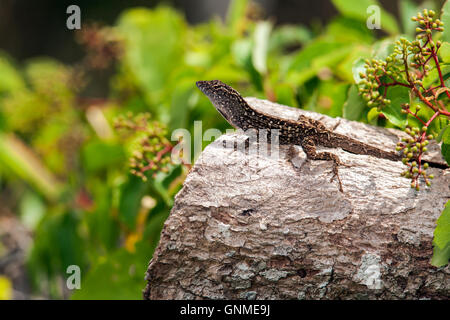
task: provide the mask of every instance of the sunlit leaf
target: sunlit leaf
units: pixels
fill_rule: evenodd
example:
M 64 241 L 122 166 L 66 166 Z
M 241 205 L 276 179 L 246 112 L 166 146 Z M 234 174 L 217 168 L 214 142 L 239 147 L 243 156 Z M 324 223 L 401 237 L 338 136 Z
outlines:
M 145 286 L 144 275 L 148 258 L 144 256 L 145 250 L 140 249 L 140 254 L 131 253 L 123 249 L 118 249 L 117 251 L 107 256 L 101 256 L 93 266 L 86 274 L 82 273 L 81 289 L 75 290 L 71 298 L 74 300 L 86 299 L 93 300 L 97 299 L 120 300 L 128 300 L 133 299 L 138 300 L 142 299 L 142 290 Z
M 450 256 L 450 201 L 448 201 L 443 212 L 437 221 L 437 225 L 434 234 L 433 245 L 434 243 L 434 252 L 432 262 L 433 265 L 438 266 L 443 266 L 447 264 L 449 260 Z
M 286 49 L 286 47 L 302 45 L 306 43 L 312 39 L 312 35 L 310 31 L 306 27 L 299 25 L 283 25 L 274 29 L 271 34 L 269 41 L 269 48 L 272 50 L 281 50 Z
M 129 229 L 134 230 L 136 223 L 136 218 L 141 207 L 141 200 L 147 190 L 147 186 L 140 178 L 130 175 L 128 181 L 124 183 L 121 187 L 121 193 L 119 207 L 119 218 Z
M 61 185 L 48 169 L 44 166 L 38 157 L 17 137 L 12 134 L 8 134 L 0 133 L 0 162 L 13 173 L 29 183 L 36 188 L 36 190 L 50 199 L 55 199 L 61 192 Z
M 115 165 L 125 164 L 125 152 L 122 146 L 118 144 L 112 143 L 104 142 L 97 140 L 88 143 L 84 145 L 82 152 L 82 156 L 84 167 L 89 171 L 95 171 L 103 169 Z
M 150 102 L 154 102 L 160 97 L 161 91 L 166 85 L 170 74 L 174 68 L 174 64 L 182 64 L 183 44 L 185 26 L 183 20 L 178 13 L 169 8 L 162 7 L 155 10 L 140 8 L 126 10 L 121 16 L 119 20 L 118 27 L 125 37 L 125 63 L 129 68 L 128 70 L 135 75 L 137 83 L 143 90 L 150 99 Z
M 345 103 L 343 107 L 343 117 L 347 119 L 356 121 L 361 119 L 363 114 L 366 107 L 366 102 L 362 98 L 358 91 L 358 87 L 356 85 L 352 85 L 348 91 L 347 101 Z
M 441 138 L 442 143 L 441 150 L 443 156 L 447 163 L 450 165 L 450 126 L 446 126 L 448 127 L 443 132 Z
M 36 194 L 32 192 L 27 192 L 23 197 L 20 202 L 20 208 L 21 220 L 24 225 L 31 230 L 34 230 L 42 219 L 44 217 L 46 208 L 44 203 L 42 199 Z
M 395 34 L 399 32 L 399 29 L 395 18 L 389 13 L 382 8 L 376 0 L 361 0 L 357 1 L 339 0 L 332 0 L 333 3 L 340 12 L 345 16 L 355 18 L 365 22 L 369 17 L 372 13 L 369 11 L 369 7 L 375 6 L 379 9 L 380 15 L 381 28 L 387 31 L 392 34 Z
M 444 30 L 442 36 L 442 40 L 447 41 L 445 42 L 450 42 L 450 28 L 449 30 L 450 24 L 450 2 L 447 0 L 444 4 L 441 10 L 441 20 L 444 24 Z
M 411 0 L 401 0 L 403 1 L 399 1 L 399 9 L 401 16 L 402 30 L 403 28 L 404 33 L 411 37 L 413 37 L 415 33 L 415 29 L 417 25 L 417 23 L 411 20 L 411 17 L 415 16 L 417 13 L 417 5 Z
M 232 0 L 229 5 L 227 15 L 227 23 L 231 32 L 234 34 L 238 34 L 240 30 L 242 22 L 245 17 L 245 13 L 247 8 L 248 2 L 248 0 Z
M 439 50 L 439 54 L 442 60 L 446 63 L 450 63 L 450 43 L 448 42 L 443 42 Z
M 0 54 L 0 75 L 1 73 L 0 82 L 0 94 L 7 92 L 11 92 L 15 90 L 19 90 L 24 88 L 25 84 L 20 74 L 8 60 L 4 55 Z
M 401 128 L 405 127 L 407 122 L 406 119 L 407 119 L 406 115 L 401 112 L 402 108 L 401 105 L 409 101 L 409 89 L 401 86 L 397 86 L 389 88 L 388 92 L 386 97 L 391 100 L 391 104 L 385 107 L 381 111 L 391 123 Z
M 270 33 L 273 25 L 269 22 L 261 22 L 256 25 L 254 36 L 254 42 L 252 54 L 252 58 L 253 64 L 255 68 L 259 73 L 264 74 L 267 72 L 267 55 L 269 39 Z

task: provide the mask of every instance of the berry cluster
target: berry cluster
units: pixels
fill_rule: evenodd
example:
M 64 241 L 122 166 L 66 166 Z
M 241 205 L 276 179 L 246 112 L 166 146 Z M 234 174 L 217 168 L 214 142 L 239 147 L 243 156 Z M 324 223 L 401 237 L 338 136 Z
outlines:
M 422 177 L 428 187 L 433 176 L 426 173 L 429 164 L 422 164 L 422 158 L 427 149 L 427 145 L 434 135 L 426 133 L 432 121 L 441 115 L 450 116 L 445 106 L 446 102 L 439 98 L 440 93 L 444 93 L 444 99 L 450 99 L 450 91 L 445 85 L 437 52 L 443 44 L 439 41 L 433 41 L 433 32 L 442 32 L 444 23 L 435 17 L 436 13 L 432 10 L 425 9 L 411 19 L 419 24 L 416 29 L 417 35 L 414 41 L 401 38 L 395 42 L 394 50 L 385 60 L 373 59 L 365 61 L 365 72 L 360 73 L 359 91 L 369 107 L 376 108 L 380 112 L 392 102 L 387 97 L 389 87 L 396 86 L 402 86 L 411 90 L 411 99 L 419 101 L 434 113 L 429 119 L 422 119 L 418 114 L 421 105 L 418 103 L 412 110 L 407 102 L 402 105 L 402 111 L 415 119 L 424 126 L 420 129 L 408 127 L 404 130 L 410 137 L 402 140 L 397 146 L 397 151 L 402 151 L 404 156 L 403 162 L 408 168 L 401 175 L 412 180 L 411 186 L 419 191 L 419 178 Z M 439 84 L 429 84 L 426 88 L 422 82 L 431 69 L 429 62 L 433 62 L 439 76 Z
M 365 65 L 366 73 L 361 72 L 359 76 L 363 79 L 359 83 L 359 91 L 362 95 L 363 99 L 367 102 L 367 106 L 372 107 L 376 107 L 379 112 L 385 106 L 389 105 L 391 101 L 388 99 L 386 99 L 386 95 L 380 93 L 382 85 L 380 78 L 388 73 L 391 75 L 394 73 L 390 70 L 388 71 L 388 62 L 375 59 L 370 60 L 366 58 Z M 391 64 L 389 66 L 392 70 Z
M 427 36 L 421 33 L 431 35 L 432 31 L 440 31 L 440 32 L 444 31 L 444 23 L 440 20 L 435 18 L 436 13 L 432 10 L 423 9 L 423 14 L 419 12 L 416 16 L 412 17 L 411 20 L 418 23 L 420 25 L 416 29 L 417 34 L 417 39 L 420 39 Z
M 429 140 L 433 139 L 433 135 L 426 135 L 427 129 L 424 125 L 423 129 L 406 127 L 405 132 L 410 136 L 407 138 L 403 138 L 402 141 L 397 144 L 396 150 L 402 152 L 403 154 L 402 162 L 408 167 L 401 175 L 411 180 L 411 187 L 419 191 L 419 178 L 422 176 L 427 186 L 431 185 L 430 180 L 435 177 L 432 175 L 428 175 L 426 171 L 429 165 L 426 163 L 422 164 L 421 159 L 423 155 L 427 150 L 427 145 L 429 144 Z
M 114 125 L 116 129 L 121 129 L 126 131 L 131 142 L 132 154 L 130 158 L 130 168 L 131 173 L 139 177 L 144 181 L 147 181 L 147 173 L 149 172 L 154 176 L 158 172 L 168 172 L 171 159 L 171 153 L 173 146 L 170 141 L 166 138 L 167 130 L 160 122 L 155 121 L 149 122 L 150 114 L 145 113 L 134 116 L 131 112 L 124 116 L 119 116 L 116 120 Z

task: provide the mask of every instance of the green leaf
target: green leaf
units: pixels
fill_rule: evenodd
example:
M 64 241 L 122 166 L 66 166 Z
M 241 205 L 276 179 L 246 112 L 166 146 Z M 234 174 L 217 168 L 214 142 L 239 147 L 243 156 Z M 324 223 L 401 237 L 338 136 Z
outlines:
M 166 173 L 162 172 L 158 172 L 154 178 L 150 182 L 155 190 L 156 190 L 169 208 L 173 205 L 173 198 L 168 192 L 169 184 L 179 175 L 173 173 L 180 172 L 180 166 L 169 166 L 169 172 Z
M 229 5 L 229 6 L 227 14 L 227 23 L 229 27 L 233 34 L 237 34 L 239 33 L 240 25 L 242 22 L 243 18 L 245 18 L 245 13 L 247 8 L 248 2 L 248 0 L 233 0 Z
M 97 261 L 85 276 L 82 272 L 82 278 L 81 289 L 75 291 L 71 297 L 74 300 L 138 300 L 142 299 L 142 290 L 145 286 L 144 274 L 149 257 L 144 256 L 145 251 L 149 252 L 148 245 L 144 245 L 148 250 L 139 250 L 138 253 L 129 252 L 122 248 L 109 255 L 99 257 Z
M 338 63 L 335 70 L 335 74 L 341 79 L 349 83 L 354 83 L 355 79 L 354 74 L 355 61 L 357 61 L 361 58 L 371 58 L 370 52 L 367 47 L 363 46 L 356 46 L 342 61 Z
M 311 40 L 312 36 L 310 31 L 306 27 L 298 25 L 283 25 L 275 28 L 272 32 L 269 41 L 269 46 L 270 50 L 277 50 L 281 51 L 287 47 L 292 46 L 301 45 L 306 43 Z
M 194 88 L 195 80 L 187 77 L 179 82 L 176 86 L 171 93 L 170 119 L 169 128 L 172 131 L 179 128 L 184 128 L 188 127 L 189 113 L 191 106 L 190 107 L 191 96 L 193 95 L 195 87 Z
M 326 30 L 324 36 L 328 41 L 333 41 L 345 43 L 371 44 L 374 38 L 374 34 L 371 30 L 367 28 L 366 24 L 358 19 L 347 17 L 343 17 L 339 16 L 334 19 L 327 25 Z
M 79 227 L 80 225 L 80 215 L 73 211 L 60 211 L 57 209 L 45 215 L 34 234 L 34 238 L 39 240 L 33 242 L 33 246 L 28 260 L 29 270 L 34 281 L 38 287 L 45 287 L 49 280 L 56 278 L 61 275 L 66 275 L 66 270 L 69 265 L 78 265 L 83 271 L 86 266 L 87 251 L 86 250 L 86 242 Z
M 42 198 L 33 192 L 29 191 L 28 190 L 22 198 L 20 202 L 20 215 L 22 223 L 30 230 L 35 230 L 39 223 L 42 219 L 44 217 L 46 208 Z
M 399 4 L 399 8 L 402 27 L 404 33 L 408 35 L 412 39 L 415 35 L 415 29 L 417 26 L 417 22 L 412 21 L 411 18 L 417 15 L 417 13 L 422 11 L 424 9 L 433 10 L 437 9 L 435 5 L 437 2 L 430 0 L 423 1 L 418 5 L 412 0 L 402 0 L 398 2 Z
M 445 125 L 444 123 L 442 130 L 439 133 L 437 137 L 435 139 L 437 143 L 440 143 L 442 140 L 445 133 L 446 129 L 450 127 L 450 124 Z
M 439 248 L 444 249 L 450 242 L 450 199 L 446 204 L 446 205 L 441 215 L 438 219 L 437 222 L 437 226 L 434 232 L 434 241 L 433 239 L 434 244 L 438 246 Z
M 385 60 L 387 56 L 391 54 L 394 48 L 394 40 L 396 39 L 391 38 L 390 39 L 386 39 L 381 41 L 376 42 L 373 46 L 373 50 L 374 52 L 373 57 L 376 59 Z
M 343 107 L 343 117 L 347 119 L 356 121 L 361 120 L 365 110 L 366 104 L 359 93 L 357 85 L 352 85 L 348 91 L 347 101 L 345 103 Z
M 409 103 L 414 107 L 413 112 L 415 111 L 415 107 L 416 105 L 420 106 L 420 110 L 417 112 L 417 116 L 421 119 L 425 120 L 429 119 L 433 116 L 435 112 L 424 104 L 423 102 L 415 100 L 413 103 Z M 437 134 L 441 132 L 443 128 L 446 124 L 445 120 L 447 120 L 445 116 L 441 115 L 433 120 L 429 126 L 427 131 L 430 133 Z M 408 120 L 408 125 L 415 127 L 420 128 L 424 125 L 419 121 L 412 115 L 408 114 L 407 118 Z
M 447 264 L 449 260 L 450 256 L 450 199 L 446 204 L 445 208 L 441 215 L 438 219 L 436 228 L 434 232 L 434 237 L 433 241 L 434 247 L 434 252 L 432 262 L 433 265 L 438 266 L 443 266 Z
M 442 138 L 442 142 L 441 151 L 444 158 L 449 165 L 450 165 L 450 126 L 448 126 L 443 133 Z
M 444 30 L 442 34 L 442 40 L 445 41 L 450 42 L 450 5 L 449 1 L 446 1 L 443 6 L 441 12 L 441 20 L 444 24 Z
M 407 123 L 407 119 L 406 115 L 401 112 L 402 108 L 402 104 L 408 103 L 410 99 L 409 94 L 409 89 L 401 86 L 395 86 L 397 87 L 392 87 L 388 89 L 387 98 L 391 100 L 391 104 L 383 108 L 381 111 L 391 123 L 395 125 L 400 128 L 404 128 Z
M 310 68 L 312 61 L 322 56 L 331 55 L 344 46 L 342 43 L 325 41 L 323 40 L 318 40 L 311 43 L 297 53 L 288 68 L 291 71 L 299 72 Z
M 351 53 L 354 47 L 339 43 L 333 43 L 318 41 L 309 45 L 297 54 L 288 68 L 288 72 L 285 81 L 295 86 L 300 85 L 314 77 L 317 76 L 318 72 L 325 67 L 334 68 Z
M 332 117 L 342 117 L 343 107 L 346 99 L 349 86 L 347 83 L 333 81 L 329 80 L 330 81 L 322 81 L 319 87 L 319 89 L 317 101 L 312 110 L 317 112 L 324 113 Z
M 400 32 L 395 18 L 381 7 L 377 1 L 373 0 L 360 0 L 356 1 L 340 0 L 332 0 L 332 2 L 335 6 L 344 16 L 354 18 L 364 22 L 369 18 L 371 13 L 368 13 L 368 8 L 371 6 L 377 6 L 380 10 L 380 16 L 381 28 L 392 34 L 396 34 Z
M 437 68 L 433 67 L 429 72 L 427 76 L 425 77 L 424 78 L 422 82 L 424 87 L 429 87 L 434 84 L 439 84 L 440 79 L 439 78 L 439 74 Z M 441 64 L 441 70 L 443 77 L 444 81 L 449 78 L 450 72 L 450 65 L 448 64 Z
M 404 33 L 411 37 L 413 37 L 415 33 L 415 30 L 417 23 L 411 20 L 411 18 L 417 14 L 417 7 L 415 3 L 411 0 L 403 0 L 399 2 L 399 8 L 401 19 L 402 26 Z
M 141 199 L 145 194 L 147 190 L 147 185 L 139 178 L 133 175 L 129 175 L 129 180 L 124 183 L 120 188 L 119 214 L 119 218 L 129 229 L 134 230 L 136 223 L 136 218 L 138 214 L 141 207 Z
M 371 125 L 376 125 L 379 117 L 380 113 L 377 109 L 376 107 L 372 108 L 371 108 L 368 113 L 367 116 L 368 123 L 373 124 Z
M 295 94 L 293 89 L 290 85 L 286 84 L 277 84 L 274 89 L 277 100 L 277 103 L 293 107 L 297 105 L 297 103 L 295 99 Z
M 137 8 L 126 10 L 121 16 L 119 20 L 118 27 L 119 31 L 124 35 L 124 43 L 125 47 L 124 52 L 124 63 L 126 68 L 135 78 L 136 82 L 141 88 L 148 98 L 150 103 L 157 102 L 168 82 L 170 74 L 174 70 L 174 66 L 182 66 L 184 62 L 183 56 L 184 36 L 186 27 L 185 22 L 179 14 L 170 8 L 163 7 L 153 10 L 142 8 Z
M 120 192 L 117 192 L 121 184 L 114 182 L 119 185 L 117 188 L 115 184 L 106 183 L 100 179 L 94 182 L 96 183 L 91 182 L 90 187 L 92 199 L 95 201 L 95 206 L 85 214 L 83 221 L 88 227 L 90 241 L 95 243 L 101 245 L 102 249 L 111 250 L 116 249 L 120 236 L 120 227 L 122 227 L 115 217 L 117 214 L 117 207 L 113 206 L 113 204 L 116 200 L 114 196 Z
M 1 73 L 0 82 L 0 94 L 6 92 L 10 92 L 22 89 L 26 86 L 19 73 L 8 60 L 4 55 L 0 55 L 0 75 Z
M 450 63 L 450 43 L 448 42 L 443 42 L 442 45 L 439 50 L 439 54 L 442 60 L 446 63 Z
M 264 74 L 267 72 L 267 55 L 269 40 L 270 33 L 272 28 L 272 24 L 267 21 L 263 21 L 265 22 L 260 22 L 256 24 L 254 35 L 254 43 L 252 53 L 252 59 L 254 67 L 259 73 Z
M 361 58 L 357 60 L 356 60 L 353 66 L 352 71 L 354 80 L 357 85 L 362 79 L 360 75 L 360 73 L 366 74 L 365 73 L 365 59 Z
M 247 71 L 251 79 L 253 84 L 257 89 L 258 91 L 262 91 L 263 88 L 261 75 L 255 68 L 252 59 L 253 44 L 251 40 L 247 39 L 238 40 L 232 44 L 232 53 L 235 60 L 238 65 L 242 68 Z
M 119 144 L 109 143 L 101 141 L 93 141 L 88 143 L 83 146 L 82 154 L 83 164 L 85 168 L 89 171 L 96 171 L 108 168 L 115 165 L 119 165 L 124 163 L 126 158 L 124 148 Z
M 31 184 L 39 192 L 50 199 L 55 199 L 62 193 L 62 187 L 50 171 L 45 167 L 41 161 L 19 138 L 12 134 L 8 134 L 0 133 L 0 164 L 1 164 L 12 173 L 18 176 L 25 181 Z
M 438 246 L 434 246 L 433 251 L 433 255 L 431 260 L 431 264 L 436 267 L 443 267 L 447 265 L 449 261 L 450 257 L 450 245 L 448 245 L 443 249 L 439 248 Z

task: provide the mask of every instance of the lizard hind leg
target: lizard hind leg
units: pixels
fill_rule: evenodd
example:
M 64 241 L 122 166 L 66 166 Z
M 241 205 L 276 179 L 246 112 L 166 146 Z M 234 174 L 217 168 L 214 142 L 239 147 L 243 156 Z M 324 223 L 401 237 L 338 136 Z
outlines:
M 302 141 L 301 145 L 303 149 L 306 154 L 308 159 L 315 160 L 324 160 L 333 161 L 333 175 L 330 181 L 331 181 L 336 177 L 338 181 L 339 187 L 339 191 L 343 192 L 342 182 L 341 181 L 338 170 L 338 166 L 342 164 L 338 156 L 332 153 L 328 152 L 316 152 L 316 145 L 314 139 L 310 138 L 306 138 Z

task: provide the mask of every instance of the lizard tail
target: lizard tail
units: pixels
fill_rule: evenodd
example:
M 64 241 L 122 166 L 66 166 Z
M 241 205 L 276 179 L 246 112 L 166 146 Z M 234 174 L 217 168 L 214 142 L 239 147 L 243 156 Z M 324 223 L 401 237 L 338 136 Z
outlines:
M 329 138 L 330 143 L 331 143 L 330 147 L 340 147 L 344 150 L 356 154 L 368 155 L 383 159 L 386 159 L 394 161 L 401 161 L 402 158 L 400 154 L 393 152 L 385 151 L 367 144 L 358 141 L 345 136 L 339 134 L 333 133 Z

